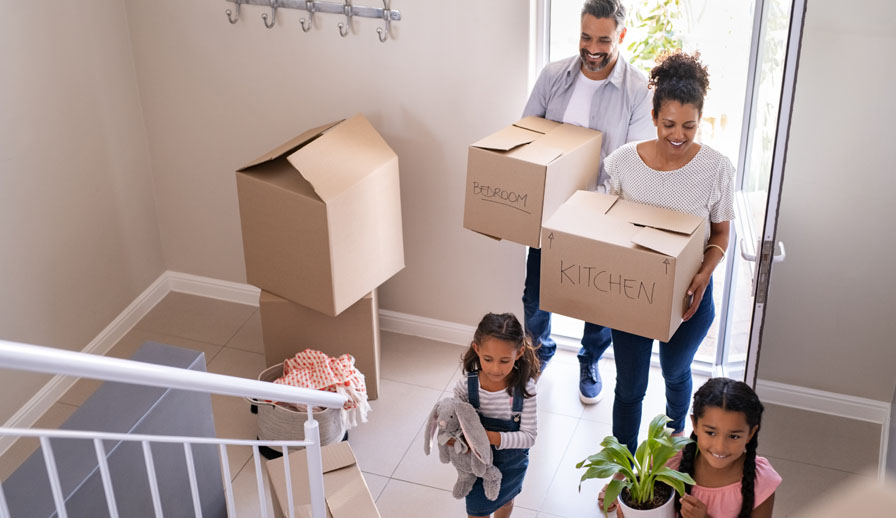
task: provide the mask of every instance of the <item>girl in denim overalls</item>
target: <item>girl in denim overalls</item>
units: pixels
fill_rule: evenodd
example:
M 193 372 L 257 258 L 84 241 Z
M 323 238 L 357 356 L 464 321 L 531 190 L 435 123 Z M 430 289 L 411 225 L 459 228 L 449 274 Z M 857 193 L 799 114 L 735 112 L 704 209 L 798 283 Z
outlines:
M 530 340 L 516 317 L 511 313 L 500 314 L 488 313 L 480 322 L 470 347 L 463 357 L 463 369 L 467 376 L 460 379 L 454 390 L 455 397 L 468 402 L 477 409 L 493 450 L 493 463 L 502 473 L 501 489 L 497 499 L 492 501 L 485 497 L 481 478 L 477 480 L 466 499 L 466 510 L 469 517 L 486 517 L 505 518 L 511 515 L 514 497 L 520 493 L 528 464 L 528 450 L 533 446 L 537 431 L 535 377 L 539 370 L 538 361 Z

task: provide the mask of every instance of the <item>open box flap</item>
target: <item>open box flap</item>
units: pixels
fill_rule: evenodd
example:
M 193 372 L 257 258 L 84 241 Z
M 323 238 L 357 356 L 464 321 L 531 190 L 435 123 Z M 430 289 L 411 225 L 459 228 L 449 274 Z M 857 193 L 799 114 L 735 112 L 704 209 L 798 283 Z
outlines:
M 342 441 L 324 447 L 327 448 L 327 454 L 322 457 L 322 468 L 323 473 L 327 473 L 331 471 L 353 465 L 357 462 L 351 450 L 348 446 L 348 443 Z
M 563 150 L 553 147 L 542 145 L 538 140 L 526 146 L 520 147 L 509 152 L 507 156 L 535 164 L 543 165 L 547 165 L 563 154 Z
M 670 231 L 688 235 L 692 234 L 699 227 L 703 221 L 700 217 L 663 208 L 640 204 L 624 200 L 619 200 L 612 209 L 611 216 L 618 218 L 637 225 Z
M 288 153 L 318 137 L 330 128 L 341 122 L 341 120 L 308 130 L 296 137 L 259 157 L 236 171 L 243 171 L 268 161 L 274 160 Z
M 325 202 L 330 201 L 390 161 L 397 160 L 397 156 L 364 116 L 356 115 L 328 129 L 318 138 L 288 155 L 287 159 L 313 187 L 318 196 Z
M 641 246 L 672 257 L 677 257 L 687 244 L 689 240 L 688 236 L 683 235 L 656 229 L 651 227 L 644 227 L 631 238 L 634 243 Z
M 532 116 L 528 116 L 513 124 L 513 126 L 530 130 L 543 134 L 545 134 L 561 125 L 561 123 L 539 117 Z
M 472 144 L 473 148 L 474 147 L 499 151 L 508 151 L 515 148 L 532 142 L 543 135 L 538 132 L 512 125 L 501 130 Z

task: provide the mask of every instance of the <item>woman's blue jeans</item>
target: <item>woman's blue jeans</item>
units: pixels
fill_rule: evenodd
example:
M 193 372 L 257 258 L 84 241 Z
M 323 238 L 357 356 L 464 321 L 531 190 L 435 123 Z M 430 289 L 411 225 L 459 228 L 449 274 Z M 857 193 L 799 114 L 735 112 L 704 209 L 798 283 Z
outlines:
M 714 283 L 710 281 L 697 312 L 687 321 L 683 322 L 669 341 L 660 343 L 659 355 L 662 374 L 665 381 L 666 415 L 673 420 L 666 425 L 675 432 L 683 432 L 692 392 L 691 363 L 710 327 L 715 315 L 712 293 Z M 642 405 L 648 384 L 653 339 L 640 336 L 612 329 L 616 370 L 616 382 L 613 412 L 613 435 L 633 453 L 636 451 L 642 414 Z

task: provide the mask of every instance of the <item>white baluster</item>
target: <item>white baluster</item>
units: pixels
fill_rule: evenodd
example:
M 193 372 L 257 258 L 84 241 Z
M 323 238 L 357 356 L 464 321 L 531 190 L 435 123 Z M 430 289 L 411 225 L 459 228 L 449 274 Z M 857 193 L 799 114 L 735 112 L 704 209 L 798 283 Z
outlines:
M 149 484 L 156 518 L 163 518 L 157 479 L 150 445 L 148 441 L 142 441 L 142 445 Z
M 67 514 L 60 484 L 58 473 L 49 438 L 45 436 L 41 436 L 40 441 L 55 504 L 57 512 L 58 518 L 67 518 Z
M 194 511 L 196 518 L 202 518 L 202 513 L 201 504 L 199 496 L 198 487 L 195 470 L 194 460 L 190 443 L 186 442 L 183 445 L 185 458 L 187 465 L 193 503 Z
M 229 518 L 236 518 L 236 510 L 234 500 L 233 490 L 231 481 L 232 477 L 229 466 L 229 460 L 225 445 L 223 443 L 219 445 L 222 469 L 222 476 L 225 488 L 226 503 Z
M 117 507 L 107 460 L 103 444 L 101 439 L 97 438 L 93 440 L 94 444 L 100 471 L 109 513 L 111 518 L 118 518 Z

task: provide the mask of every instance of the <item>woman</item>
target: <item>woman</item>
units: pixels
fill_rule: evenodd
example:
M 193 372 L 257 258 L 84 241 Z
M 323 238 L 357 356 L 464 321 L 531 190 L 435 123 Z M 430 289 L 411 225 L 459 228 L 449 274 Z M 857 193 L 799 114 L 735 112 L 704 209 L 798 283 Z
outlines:
M 692 56 L 679 50 L 661 57 L 650 73 L 649 87 L 654 88 L 652 117 L 657 130 L 657 139 L 624 145 L 606 158 L 605 165 L 609 177 L 607 190 L 625 199 L 709 218 L 709 234 L 705 241 L 703 263 L 687 289 L 690 302 L 683 316 L 683 323 L 669 341 L 660 343 L 660 361 L 666 388 L 666 414 L 673 420 L 668 424 L 675 434 L 682 434 L 692 390 L 691 363 L 714 318 L 712 294 L 712 273 L 723 257 L 728 245 L 730 222 L 734 216 L 732 198 L 734 167 L 728 159 L 715 150 L 694 141 L 701 119 L 704 98 L 709 87 L 709 74 L 699 60 L 699 53 Z M 613 417 L 613 434 L 634 453 L 641 417 L 641 408 L 649 377 L 652 339 L 612 330 L 617 376 Z

